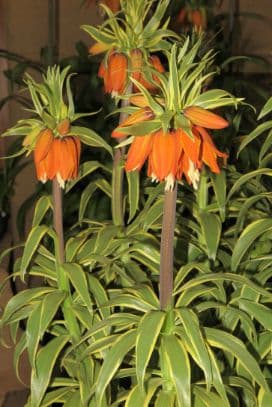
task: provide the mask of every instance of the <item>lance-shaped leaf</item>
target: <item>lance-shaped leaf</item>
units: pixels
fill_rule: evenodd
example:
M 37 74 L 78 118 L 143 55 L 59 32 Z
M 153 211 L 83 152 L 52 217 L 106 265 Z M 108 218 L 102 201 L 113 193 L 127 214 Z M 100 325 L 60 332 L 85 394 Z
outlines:
M 87 279 L 85 274 L 82 268 L 79 264 L 73 263 L 65 263 L 62 265 L 58 267 L 62 267 L 64 271 L 68 276 L 77 293 L 82 300 L 84 304 L 87 308 L 92 309 L 92 303 L 90 297 Z
M 142 389 L 144 389 L 145 372 L 152 354 L 153 353 L 165 319 L 167 313 L 160 311 L 152 311 L 144 315 L 144 316 L 140 322 L 137 330 L 136 351 L 136 371 L 138 382 Z
M 55 315 L 60 305 L 64 299 L 67 293 L 60 291 L 55 291 L 44 296 L 34 309 L 28 318 L 26 330 L 27 346 L 29 357 L 30 362 L 33 369 L 35 369 L 35 361 L 36 355 L 38 348 L 39 343 Z
M 136 330 L 131 330 L 119 336 L 119 338 L 114 342 L 112 347 L 107 353 L 98 376 L 95 388 L 96 388 L 97 407 L 101 407 L 102 399 L 106 389 L 108 385 L 112 379 L 123 360 L 126 354 L 135 346 L 136 336 Z
M 41 222 L 43 218 L 47 212 L 49 208 L 52 208 L 52 203 L 50 198 L 48 195 L 44 195 L 46 196 L 43 196 L 38 200 L 36 205 L 33 219 L 32 223 L 32 227 L 38 226 Z
M 239 339 L 228 333 L 218 329 L 210 328 L 205 328 L 204 330 L 208 342 L 211 346 L 219 348 L 233 355 L 237 359 L 250 375 L 263 389 L 269 392 L 269 387 L 267 383 L 264 375 L 257 361 L 249 352 L 243 342 Z
M 30 262 L 42 239 L 49 230 L 50 229 L 46 226 L 37 226 L 33 228 L 32 229 L 28 236 L 25 246 L 22 258 L 20 270 L 21 276 L 23 280 L 24 277 Z
M 69 336 L 63 335 L 54 338 L 45 346 L 38 352 L 36 360 L 36 370 L 32 370 L 31 381 L 31 394 L 30 407 L 40 407 L 43 398 L 50 381 L 53 370 L 60 353 L 63 349 L 66 344 L 69 340 Z
M 107 151 L 112 155 L 112 149 L 107 142 L 94 131 L 90 129 L 84 127 L 76 126 L 71 126 L 70 131 L 68 135 L 73 136 L 78 136 L 83 143 L 93 147 L 98 147 L 103 148 Z
M 271 230 L 272 226 L 272 219 L 260 219 L 253 222 L 249 225 L 245 229 L 236 243 L 233 252 L 231 262 L 232 271 L 236 271 L 243 257 L 253 242 L 265 231 Z
M 174 335 L 170 334 L 171 335 L 163 335 L 161 341 L 161 347 L 162 357 L 164 358 L 170 377 L 175 389 L 176 396 L 178 403 L 178 407 L 191 407 L 191 373 L 190 362 L 189 357 L 181 341 Z

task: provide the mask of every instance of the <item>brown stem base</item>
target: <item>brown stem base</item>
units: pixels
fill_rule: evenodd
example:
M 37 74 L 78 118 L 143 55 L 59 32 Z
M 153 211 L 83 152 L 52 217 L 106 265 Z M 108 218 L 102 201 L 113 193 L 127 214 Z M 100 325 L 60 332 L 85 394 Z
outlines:
M 174 242 L 174 234 L 176 214 L 176 206 L 177 188 L 176 184 L 173 190 L 169 190 L 165 192 L 164 201 L 163 215 L 162 232 L 161 238 L 160 257 L 160 294 L 159 292 L 160 300 L 160 309 L 165 310 L 171 308 L 172 304 L 173 282 L 173 264 Z

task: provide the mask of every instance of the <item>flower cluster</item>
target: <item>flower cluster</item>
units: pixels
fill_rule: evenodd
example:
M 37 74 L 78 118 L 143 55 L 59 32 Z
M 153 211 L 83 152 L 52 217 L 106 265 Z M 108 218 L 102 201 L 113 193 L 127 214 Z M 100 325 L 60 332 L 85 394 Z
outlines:
M 53 131 L 47 128 L 41 131 L 38 135 L 34 150 L 34 161 L 36 169 L 37 179 L 44 183 L 48 180 L 52 180 L 56 178 L 63 189 L 65 185 L 65 181 L 71 180 L 77 178 L 79 165 L 81 147 L 81 143 L 79 137 L 67 136 L 69 129 L 69 121 L 65 119 L 58 127 L 58 131 L 61 137 L 54 137 Z
M 147 2 L 144 0 L 128 0 L 121 3 L 121 11 L 123 11 L 123 18 L 114 18 L 114 15 L 110 9 L 104 5 L 103 7 L 109 18 L 103 25 L 97 28 L 92 26 L 86 25 L 82 27 L 96 42 L 90 47 L 89 51 L 91 55 L 96 55 L 102 53 L 106 53 L 99 67 L 98 76 L 103 79 L 105 91 L 115 97 L 124 94 L 131 77 L 139 82 L 149 90 L 154 93 L 157 89 L 158 79 L 156 75 L 151 73 L 151 69 L 160 73 L 164 72 L 165 70 L 159 58 L 154 52 L 160 49 L 167 49 L 171 45 L 163 39 L 166 37 L 177 37 L 175 33 L 167 29 L 168 22 L 160 28 L 161 21 L 168 5 L 168 0 L 163 0 L 158 3 L 156 10 L 149 15 L 154 0 Z M 138 89 L 135 84 L 132 91 L 137 93 Z M 146 21 L 148 17 L 150 21 Z
M 166 189 L 172 188 L 174 184 L 175 180 L 179 180 L 184 176 L 189 184 L 192 184 L 195 189 L 197 188 L 199 179 L 199 172 L 205 163 L 213 172 L 218 174 L 220 171 L 217 160 L 218 157 L 223 159 L 227 159 L 227 154 L 220 152 L 215 146 L 206 128 L 213 129 L 221 129 L 228 126 L 228 122 L 221 117 L 211 112 L 201 108 L 192 106 L 184 110 L 184 116 L 190 120 L 193 138 L 182 127 L 165 131 L 161 128 L 149 134 L 134 138 L 129 149 L 125 166 L 126 171 L 140 170 L 148 158 L 148 174 L 153 180 L 162 181 L 166 181 Z M 154 114 L 150 108 L 146 107 L 141 109 L 132 115 L 117 129 L 112 134 L 113 137 L 120 137 L 123 128 L 154 118 Z
M 206 164 L 214 174 L 220 172 L 220 161 L 224 163 L 228 155 L 218 150 L 213 142 L 209 130 L 217 130 L 226 128 L 229 123 L 222 117 L 210 110 L 222 106 L 237 104 L 239 100 L 222 90 L 210 90 L 203 92 L 205 81 L 213 74 L 204 72 L 211 63 L 212 55 L 209 51 L 198 63 L 196 71 L 192 60 L 197 57 L 197 53 L 201 42 L 200 39 L 189 52 L 189 40 L 187 40 L 177 54 L 177 49 L 175 45 L 168 56 L 169 66 L 169 72 L 160 76 L 159 84 L 161 93 L 152 96 L 148 90 L 138 82 L 134 81 L 139 88 L 142 94 L 129 97 L 131 102 L 136 106 L 135 111 L 113 131 L 112 137 L 120 139 L 126 135 L 132 136 L 126 143 L 131 142 L 125 165 L 126 171 L 140 170 L 147 159 L 148 161 L 148 176 L 157 181 L 166 181 L 166 189 L 172 189 L 176 180 L 181 180 L 183 176 L 196 189 L 198 185 L 200 171 Z

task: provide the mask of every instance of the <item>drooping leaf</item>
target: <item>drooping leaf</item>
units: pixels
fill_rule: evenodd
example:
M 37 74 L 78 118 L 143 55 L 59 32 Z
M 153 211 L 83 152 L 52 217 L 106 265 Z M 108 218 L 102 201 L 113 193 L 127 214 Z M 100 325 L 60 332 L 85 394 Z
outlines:
M 153 352 L 166 316 L 166 313 L 161 311 L 152 311 L 145 314 L 146 315 L 142 318 L 137 330 L 136 351 L 136 371 L 138 382 L 142 389 L 144 389 L 145 372 Z M 149 334 L 152 332 L 152 335 Z
M 52 372 L 58 357 L 60 353 L 63 349 L 70 337 L 65 335 L 61 335 L 54 338 L 38 352 L 36 360 L 36 370 L 32 370 L 31 381 L 31 396 L 30 407 L 40 407 L 43 398 L 50 381 Z

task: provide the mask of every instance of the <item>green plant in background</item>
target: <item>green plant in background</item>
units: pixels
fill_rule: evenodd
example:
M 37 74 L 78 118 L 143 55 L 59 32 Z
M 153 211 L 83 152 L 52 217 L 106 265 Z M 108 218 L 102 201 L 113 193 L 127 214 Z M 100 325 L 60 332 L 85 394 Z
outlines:
M 176 44 L 168 43 L 163 26 L 163 48 L 157 41 L 156 48 L 165 62 L 162 70 L 149 61 L 148 47 L 153 38 L 143 21 L 139 19 L 137 27 L 147 33 L 148 40 L 141 46 L 136 67 L 131 57 L 132 38 L 129 20 L 131 16 L 152 18 L 151 8 L 143 10 L 143 1 L 122 0 L 120 14 L 115 15 L 106 7 L 108 19 L 99 29 L 87 27 L 99 42 L 107 45 L 108 52 L 100 67 L 106 89 L 121 100 L 119 125 L 111 135 L 119 140 L 118 166 L 107 159 L 85 161 L 79 166 L 79 140 L 91 147 L 103 148 L 110 159 L 111 147 L 91 129 L 71 123 L 82 116 L 75 111 L 68 69 L 49 68 L 40 83 L 27 76 L 27 83 L 33 104 L 30 109 L 34 117 L 21 121 L 3 136 L 16 134 L 24 137 L 22 153 L 33 151 L 38 177 L 41 181 L 53 180 L 52 194 L 44 195 L 37 201 L 32 228 L 26 241 L 22 257 L 16 260 L 13 276 L 24 279 L 25 275 L 40 276 L 45 284 L 38 287 L 26 289 L 13 297 L 6 306 L 1 319 L 1 327 L 9 326 L 12 339 L 16 345 L 14 359 L 17 375 L 21 354 L 26 348 L 32 365 L 31 392 L 27 407 L 43 407 L 52 405 L 98 407 L 118 406 L 229 407 L 265 407 L 271 404 L 271 257 L 271 197 L 269 176 L 271 121 L 262 123 L 248 136 L 242 139 L 240 150 L 247 149 L 249 142 L 260 136 L 264 140 L 259 159 L 259 168 L 244 173 L 240 172 L 234 160 L 226 166 L 227 155 L 216 148 L 210 134 L 213 130 L 218 145 L 228 123 L 221 113 L 228 106 L 238 107 L 240 100 L 224 90 L 212 88 L 214 56 L 212 50 L 203 52 L 201 36 L 196 41 L 186 37 Z M 63 230 L 62 197 L 61 188 L 65 189 L 64 207 L 69 190 L 77 188 L 79 205 L 78 220 L 69 230 Z M 97 212 L 88 209 L 103 196 L 107 203 L 118 195 L 119 199 L 103 220 L 97 217 Z M 154 12 L 156 23 L 155 43 L 160 32 L 158 16 L 162 17 L 167 2 L 161 2 Z M 148 176 L 159 183 L 155 185 L 138 172 L 148 159 Z M 124 45 L 113 43 L 113 32 L 120 35 Z M 260 119 L 271 111 L 270 100 L 260 114 Z M 26 327 L 18 341 L 17 334 L 21 321 Z M 127 175 L 127 187 L 120 175 L 125 168 Z M 53 227 L 44 217 L 53 214 Z M 101 200 L 95 204 L 102 210 Z M 118 173 L 119 183 L 113 181 Z M 121 217 L 116 216 L 117 205 Z M 10 247 L 1 257 L 10 253 Z

